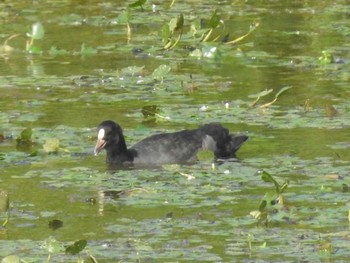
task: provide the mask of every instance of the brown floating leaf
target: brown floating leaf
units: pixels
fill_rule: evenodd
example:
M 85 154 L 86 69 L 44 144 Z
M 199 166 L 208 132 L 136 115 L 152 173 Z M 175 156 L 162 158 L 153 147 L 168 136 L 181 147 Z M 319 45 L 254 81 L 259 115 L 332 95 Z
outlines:
M 325 113 L 327 117 L 332 118 L 336 116 L 337 115 L 337 111 L 334 106 L 330 105 L 326 105 L 325 108 Z
M 59 139 L 55 138 L 50 138 L 49 140 L 48 138 L 43 146 L 45 152 L 50 153 L 55 153 L 59 151 Z
M 311 110 L 311 103 L 309 98 L 305 100 L 304 105 L 304 111 L 306 112 Z

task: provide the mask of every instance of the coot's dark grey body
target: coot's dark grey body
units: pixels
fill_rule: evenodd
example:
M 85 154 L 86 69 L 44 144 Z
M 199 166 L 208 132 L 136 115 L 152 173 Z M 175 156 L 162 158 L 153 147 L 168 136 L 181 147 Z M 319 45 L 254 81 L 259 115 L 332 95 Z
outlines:
M 196 160 L 196 155 L 199 150 L 209 150 L 213 152 L 216 158 L 226 158 L 235 157 L 235 153 L 248 138 L 246 135 L 231 135 L 227 129 L 216 123 L 206 124 L 197 129 L 189 130 L 183 130 L 178 132 L 157 134 L 146 138 L 137 143 L 130 148 L 127 148 L 121 127 L 113 121 L 104 121 L 98 127 L 98 137 L 95 149 L 95 156 L 104 148 L 107 152 L 106 162 L 112 165 L 134 164 L 139 165 L 155 165 L 175 163 L 181 163 L 192 162 Z

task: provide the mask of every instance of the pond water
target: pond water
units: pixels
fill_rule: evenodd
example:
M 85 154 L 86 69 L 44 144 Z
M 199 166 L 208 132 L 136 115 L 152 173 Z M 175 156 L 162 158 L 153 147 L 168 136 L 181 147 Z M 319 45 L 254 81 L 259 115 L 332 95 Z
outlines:
M 61 1 L 18 1 L 1 3 L 0 84 L 0 258 L 7 262 L 160 262 L 343 262 L 349 257 L 349 149 L 350 145 L 349 62 L 350 9 L 347 1 L 200 1 L 147 1 L 141 6 L 142 1 Z M 250 138 L 237 153 L 238 159 L 214 164 L 209 158 L 192 165 L 166 165 L 158 168 L 109 171 L 105 163 L 105 154 L 93 156 L 97 125 L 106 118 L 117 121 L 123 126 L 129 146 L 150 134 L 198 127 L 207 122 L 219 122 L 234 132 L 247 134 Z M 266 179 L 263 170 L 274 178 Z M 280 190 L 286 181 L 288 188 Z

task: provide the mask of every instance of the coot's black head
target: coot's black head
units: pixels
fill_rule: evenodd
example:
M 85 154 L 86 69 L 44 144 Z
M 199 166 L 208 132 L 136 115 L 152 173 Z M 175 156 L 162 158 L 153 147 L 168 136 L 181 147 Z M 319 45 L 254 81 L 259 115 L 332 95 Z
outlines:
M 125 144 L 122 129 L 118 124 L 112 121 L 108 120 L 104 121 L 98 126 L 97 131 L 97 141 L 95 146 L 94 153 L 96 155 L 98 155 L 101 150 L 105 149 L 108 151 L 111 147 L 116 147 L 121 144 L 122 147 L 125 147 Z

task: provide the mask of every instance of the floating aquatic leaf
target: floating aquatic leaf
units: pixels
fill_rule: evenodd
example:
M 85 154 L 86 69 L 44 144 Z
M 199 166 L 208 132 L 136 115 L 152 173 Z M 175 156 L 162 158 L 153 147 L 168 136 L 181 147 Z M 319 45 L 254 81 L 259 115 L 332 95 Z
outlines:
M 42 54 L 42 52 L 43 52 L 41 48 L 37 46 L 31 45 L 31 46 L 27 48 L 28 53 L 33 54 Z
M 288 181 L 284 182 L 280 187 L 280 193 L 282 193 L 287 189 L 289 184 Z
M 50 221 L 49 222 L 49 228 L 53 230 L 55 230 L 61 228 L 63 226 L 63 222 L 60 220 L 54 219 Z
M 285 86 L 287 87 L 283 87 L 275 96 L 275 99 L 270 102 L 264 104 L 259 107 L 264 108 L 265 108 L 270 106 L 277 101 L 278 97 L 286 91 L 292 87 L 290 86 Z M 252 104 L 254 105 L 257 101 L 259 98 Z
M 142 9 L 142 7 L 146 2 L 148 0 L 137 0 L 136 2 L 129 4 L 129 7 L 141 7 Z
M 183 30 L 184 22 L 184 17 L 182 13 L 177 17 L 177 19 L 176 28 L 175 26 L 174 31 L 178 31 L 178 30 L 182 31 Z
M 259 23 L 254 23 L 256 24 L 251 25 L 249 30 L 246 34 L 235 39 L 230 41 L 224 42 L 227 44 L 235 44 L 239 42 L 240 41 L 241 41 L 252 33 L 259 25 Z
M 267 243 L 265 242 L 264 242 L 258 247 L 263 249 L 267 247 Z
M 121 74 L 124 76 L 131 76 L 140 75 L 142 74 L 144 70 L 144 66 L 131 66 L 121 69 Z
M 157 105 L 149 105 L 142 107 L 142 110 L 141 111 L 143 115 L 145 118 L 150 117 L 155 117 L 160 111 Z
M 285 189 L 287 189 L 288 185 L 288 182 L 285 182 L 281 187 L 280 184 L 272 177 L 273 176 L 265 171 L 263 171 L 261 175 L 261 179 L 265 182 L 269 183 L 273 183 L 276 189 L 276 193 L 278 194 L 282 194 Z
M 118 15 L 117 20 L 118 23 L 123 24 L 129 23 L 130 19 L 130 13 L 129 9 L 127 9 L 123 11 Z
M 177 26 L 177 23 L 178 19 L 176 18 L 172 18 L 169 23 L 169 29 L 171 33 L 172 31 L 172 34 L 175 30 Z
M 184 23 L 184 19 L 183 14 L 181 14 L 176 18 L 174 18 L 170 20 L 169 24 L 169 28 L 172 33 L 178 30 L 181 30 L 182 31 Z
M 21 133 L 21 134 L 19 138 L 17 138 L 17 142 L 31 142 L 32 133 L 32 129 L 31 128 L 28 128 L 24 129 Z
M 264 211 L 267 205 L 267 201 L 266 200 L 262 200 L 259 206 L 259 211 L 262 212 Z
M 275 96 L 275 98 L 277 98 L 286 91 L 291 88 L 293 88 L 291 86 L 287 86 L 285 87 L 284 87 L 280 90 L 279 90 Z
M 171 39 L 171 33 L 170 29 L 169 24 L 164 24 L 162 28 L 161 39 L 162 37 L 163 42 L 167 44 L 168 43 Z M 167 45 L 164 47 L 166 48 Z
M 256 94 L 252 94 L 247 97 L 252 98 L 259 98 L 265 96 L 269 94 L 274 90 L 272 89 L 268 89 L 270 90 L 265 89 L 265 90 Z
M 202 42 L 207 42 L 210 38 L 212 34 L 214 29 L 218 27 L 220 25 L 221 21 L 218 15 L 217 14 L 217 10 L 214 10 L 211 17 L 207 23 L 207 27 L 210 29 L 204 34 L 203 34 L 202 38 Z
M 261 177 L 261 179 L 265 182 L 269 182 L 274 184 L 276 189 L 276 191 L 278 194 L 282 192 L 280 191 L 280 187 L 279 183 L 271 176 L 273 175 L 271 175 L 265 171 L 263 171 Z
M 49 53 L 49 54 L 53 56 L 60 55 L 67 55 L 68 53 L 68 51 L 63 49 L 57 49 L 57 48 L 53 46 L 53 47 L 50 48 Z
M 62 246 L 61 245 L 57 240 L 52 237 L 50 237 L 44 241 L 41 245 L 41 248 L 46 250 L 49 254 L 55 254 L 61 251 Z
M 70 254 L 74 255 L 79 253 L 86 247 L 87 243 L 87 241 L 85 240 L 79 240 L 77 241 L 73 244 L 67 247 L 65 251 L 66 254 Z
M 325 65 L 330 64 L 334 61 L 332 54 L 329 52 L 324 50 L 323 52 L 322 50 L 322 56 L 319 57 L 318 60 L 321 65 Z
M 165 42 L 164 49 L 171 49 L 175 47 L 181 39 L 184 21 L 184 19 L 183 14 L 181 14 L 176 18 L 172 18 L 168 24 L 163 25 L 162 32 L 161 36 L 164 44 Z M 175 40 L 175 41 L 172 40 L 172 36 L 173 36 L 175 31 L 181 31 Z
M 213 12 L 211 17 L 209 21 L 208 22 L 208 26 L 209 28 L 213 28 L 213 29 L 219 26 L 220 24 L 220 18 L 217 14 L 217 10 L 216 8 Z
M 16 145 L 17 150 L 27 152 L 31 152 L 31 156 L 35 156 L 35 152 L 37 151 L 32 151 L 32 147 L 34 144 L 34 143 L 31 138 L 32 136 L 32 130 L 31 128 L 27 128 L 22 131 L 20 136 L 17 138 L 16 139 L 17 144 Z
M 323 252 L 332 253 L 334 251 L 333 247 L 331 243 L 324 243 L 319 246 L 319 250 Z
M 325 108 L 325 115 L 330 118 L 332 118 L 336 116 L 337 115 L 337 111 L 333 105 L 326 105 Z
M 97 50 L 95 48 L 87 46 L 86 47 L 84 42 L 81 46 L 81 49 L 79 53 L 81 55 L 92 55 L 97 54 Z
M 21 262 L 20 258 L 16 255 L 11 255 L 4 257 L 1 261 L 1 263 L 19 263 Z
M 152 76 L 154 79 L 159 80 L 162 82 L 163 82 L 164 77 L 170 72 L 171 68 L 170 66 L 166 65 L 162 64 L 164 65 L 161 65 L 153 71 Z
M 49 140 L 48 138 L 43 146 L 45 152 L 50 153 L 55 153 L 59 151 L 59 139 L 55 138 L 49 138 Z
M 43 25 L 39 22 L 37 22 L 32 25 L 32 31 L 29 33 L 27 33 L 27 37 L 28 36 L 33 39 L 38 40 L 43 38 L 44 37 L 44 33 L 45 33 Z

